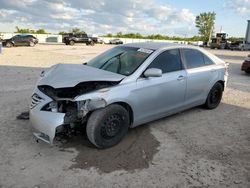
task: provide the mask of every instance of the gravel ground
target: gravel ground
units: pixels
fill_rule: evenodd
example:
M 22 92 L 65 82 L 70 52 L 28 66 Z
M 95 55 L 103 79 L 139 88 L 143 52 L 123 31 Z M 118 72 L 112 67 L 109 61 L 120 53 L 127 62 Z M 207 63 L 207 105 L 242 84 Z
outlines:
M 93 147 L 87 140 L 85 134 L 79 133 L 75 136 L 70 138 L 58 137 L 55 146 L 50 146 L 41 142 L 37 143 L 33 140 L 30 122 L 26 120 L 17 120 L 15 116 L 28 109 L 31 93 L 39 74 L 43 68 L 58 63 L 81 63 L 112 46 L 106 45 L 87 46 L 81 45 L 74 46 L 54 45 L 37 45 L 35 48 L 23 47 L 4 49 L 0 57 L 0 104 L 1 108 L 0 117 L 0 187 L 37 187 L 41 188 L 62 187 L 221 187 L 250 187 L 250 76 L 240 71 L 240 66 L 247 53 L 218 50 L 212 50 L 213 53 L 230 63 L 229 71 L 230 77 L 221 105 L 216 110 L 205 110 L 199 107 L 191 109 L 175 115 L 152 122 L 131 130 L 120 144 L 112 148 L 104 150 L 99 150 Z

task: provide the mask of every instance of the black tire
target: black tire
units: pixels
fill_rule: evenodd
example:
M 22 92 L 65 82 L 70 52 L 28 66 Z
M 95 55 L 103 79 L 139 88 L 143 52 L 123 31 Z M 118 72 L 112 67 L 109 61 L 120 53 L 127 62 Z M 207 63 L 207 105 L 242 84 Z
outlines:
M 217 107 L 219 105 L 222 98 L 223 91 L 223 87 L 221 83 L 217 82 L 212 88 L 209 93 L 207 97 L 207 99 L 204 106 L 208 109 L 213 109 Z
M 75 43 L 75 42 L 71 40 L 69 43 L 72 47 Z
M 89 141 L 97 147 L 102 149 L 111 147 L 119 143 L 123 137 L 124 137 L 128 130 L 129 126 L 129 115 L 126 109 L 119 105 L 115 104 L 113 104 L 101 109 L 99 109 L 93 112 L 90 116 L 87 123 L 86 130 Z
M 13 47 L 13 44 L 11 42 L 7 42 L 6 45 L 6 47 L 11 48 L 9 47 Z

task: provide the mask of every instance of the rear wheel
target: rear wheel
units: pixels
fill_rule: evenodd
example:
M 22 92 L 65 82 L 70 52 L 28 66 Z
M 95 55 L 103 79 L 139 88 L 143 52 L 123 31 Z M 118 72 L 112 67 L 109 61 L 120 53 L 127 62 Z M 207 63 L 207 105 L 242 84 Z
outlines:
M 244 71 L 249 74 L 250 74 L 250 69 Z
M 129 127 L 129 115 L 126 109 L 119 105 L 115 104 L 113 104 L 101 109 L 99 109 L 93 112 L 89 118 L 87 123 L 86 130 L 88 138 L 92 144 L 99 148 L 107 148 L 115 145 L 118 144 L 127 132 Z
M 74 41 L 70 41 L 69 43 L 70 45 L 74 45 L 76 43 Z
M 7 42 L 6 45 L 6 47 L 13 47 L 13 44 L 11 42 Z
M 222 98 L 223 91 L 223 87 L 221 83 L 217 82 L 212 88 L 209 93 L 207 99 L 205 103 L 205 107 L 208 109 L 213 109 L 217 107 L 219 105 Z

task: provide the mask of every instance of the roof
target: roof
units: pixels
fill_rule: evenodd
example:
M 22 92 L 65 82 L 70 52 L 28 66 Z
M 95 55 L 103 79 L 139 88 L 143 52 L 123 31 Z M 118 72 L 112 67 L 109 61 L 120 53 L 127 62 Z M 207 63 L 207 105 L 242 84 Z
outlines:
M 140 42 L 138 43 L 128 43 L 123 45 L 123 46 L 134 47 L 139 48 L 143 48 L 155 50 L 162 48 L 169 47 L 180 47 L 184 45 L 182 44 L 173 43 L 161 42 Z

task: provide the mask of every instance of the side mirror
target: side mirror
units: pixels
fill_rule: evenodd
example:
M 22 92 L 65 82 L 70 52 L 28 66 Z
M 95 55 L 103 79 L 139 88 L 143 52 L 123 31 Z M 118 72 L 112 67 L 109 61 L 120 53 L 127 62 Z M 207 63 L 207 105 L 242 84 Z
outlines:
M 149 77 L 161 77 L 162 75 L 162 70 L 157 68 L 151 68 L 147 69 L 144 73 L 144 76 L 148 78 Z

